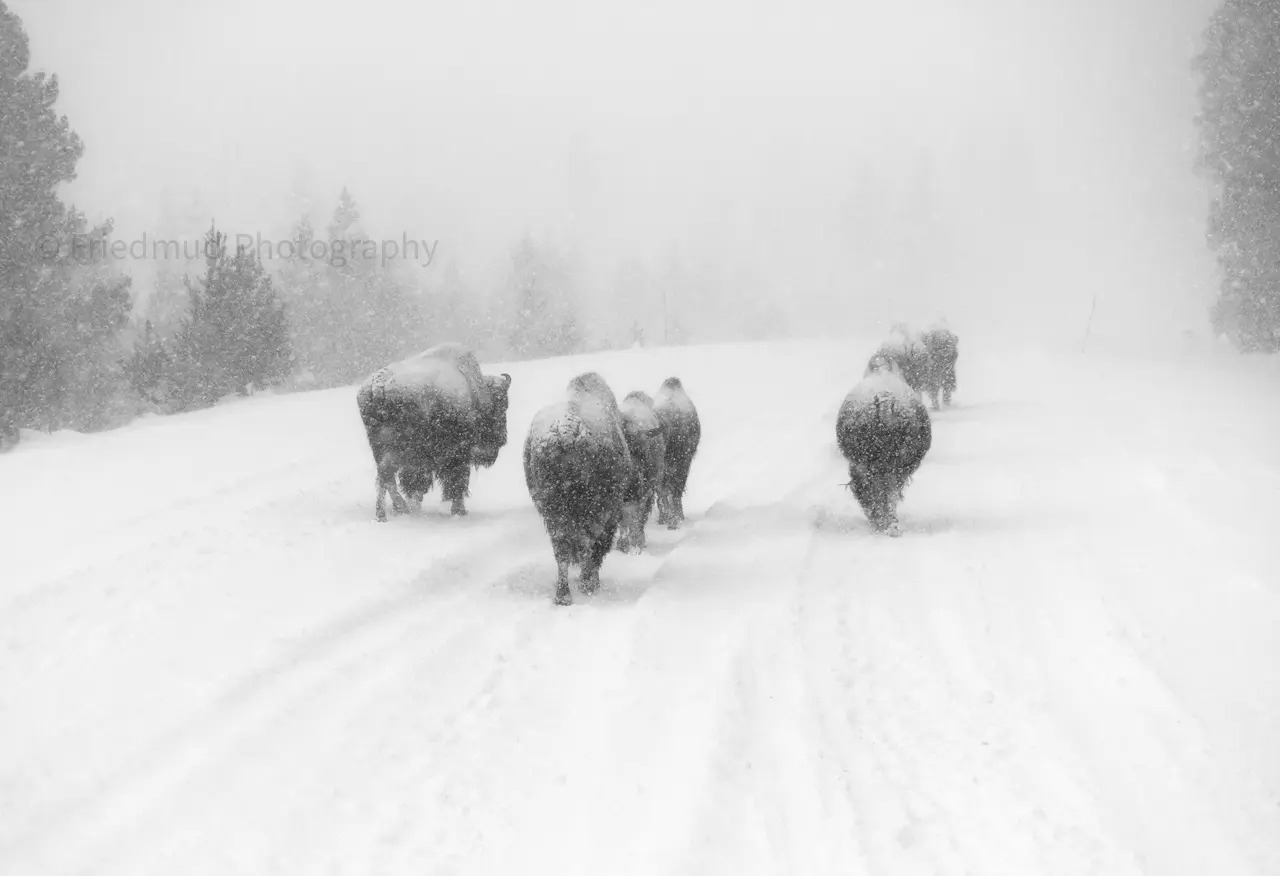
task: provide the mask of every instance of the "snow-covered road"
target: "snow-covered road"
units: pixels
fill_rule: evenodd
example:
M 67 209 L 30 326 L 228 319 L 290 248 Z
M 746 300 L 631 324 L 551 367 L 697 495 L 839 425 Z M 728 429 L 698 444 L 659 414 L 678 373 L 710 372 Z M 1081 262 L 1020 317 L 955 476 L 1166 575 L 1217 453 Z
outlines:
M 0 873 L 15 876 L 228 876 L 242 874 L 922 874 L 1275 876 L 1280 870 L 1280 409 L 1275 378 L 1233 363 L 1160 364 L 961 351 L 959 407 L 934 416 L 934 444 L 902 507 L 903 538 L 873 537 L 848 492 L 832 429 L 836 408 L 868 357 L 863 346 L 776 344 L 629 352 L 514 365 L 509 443 L 496 467 L 473 477 L 470 518 L 453 519 L 430 497 L 422 514 L 373 523 L 373 468 L 350 390 L 258 398 L 95 436 L 36 437 L 0 460 Z M 555 562 L 522 480 L 519 449 L 532 413 L 587 368 L 600 369 L 619 396 L 678 373 L 701 410 L 704 435 L 679 533 L 651 526 L 648 553 L 607 559 L 600 594 L 553 606 Z

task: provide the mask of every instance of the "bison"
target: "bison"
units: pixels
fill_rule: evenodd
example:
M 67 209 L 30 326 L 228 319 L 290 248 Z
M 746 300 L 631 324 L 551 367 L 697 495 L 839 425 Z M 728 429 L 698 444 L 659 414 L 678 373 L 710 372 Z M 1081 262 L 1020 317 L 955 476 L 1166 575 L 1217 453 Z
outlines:
M 452 501 L 451 514 L 465 515 L 471 468 L 492 467 L 507 439 L 507 417 L 511 376 L 505 372 L 497 376 L 483 375 L 474 353 L 459 344 L 445 343 L 378 370 L 360 386 L 356 399 L 377 468 L 375 514 L 377 521 L 386 521 L 385 495 L 390 494 L 395 513 L 404 513 L 409 509 L 396 481 L 418 505 L 437 479 L 441 482 L 444 499 Z
M 897 362 L 889 356 L 875 356 L 869 364 L 865 376 L 845 397 L 839 411 L 836 424 L 837 445 L 849 465 L 849 487 L 874 529 L 896 537 L 900 535 L 896 508 L 904 498 L 905 487 L 919 468 L 931 446 L 931 422 L 925 405 L 902 377 Z
M 673 531 L 684 522 L 683 498 L 692 461 L 696 454 L 700 440 L 700 422 L 697 410 L 677 377 L 670 377 L 663 382 L 654 400 L 654 409 L 663 428 L 665 440 L 664 472 L 658 488 L 657 499 L 659 514 L 658 523 Z
M 889 337 L 882 343 L 869 362 L 868 367 L 878 357 L 890 359 L 896 364 L 901 377 L 918 397 L 925 387 L 927 380 L 928 358 L 922 335 L 908 327 L 905 323 L 895 323 L 891 329 Z
M 924 391 L 930 397 L 932 410 L 940 410 L 939 399 L 944 406 L 950 406 L 952 395 L 957 386 L 956 373 L 956 365 L 958 358 L 958 337 L 943 324 L 934 327 L 923 335 L 923 343 L 926 353 L 926 361 Z
M 666 440 L 662 424 L 657 415 L 652 398 L 642 391 L 634 391 L 625 398 L 620 409 L 624 434 L 633 463 L 631 476 L 626 489 L 623 520 L 618 535 L 617 550 L 640 552 L 646 547 L 645 531 L 665 469 Z
M 624 503 L 633 463 L 623 430 L 623 422 L 615 395 L 600 374 L 589 371 L 570 380 L 564 400 L 542 408 L 533 418 L 524 447 L 525 483 L 550 537 L 558 571 L 555 602 L 561 606 L 573 603 L 568 580 L 570 565 L 580 566 L 580 590 L 588 594 L 598 590 L 601 564 L 612 547 L 624 512 Z

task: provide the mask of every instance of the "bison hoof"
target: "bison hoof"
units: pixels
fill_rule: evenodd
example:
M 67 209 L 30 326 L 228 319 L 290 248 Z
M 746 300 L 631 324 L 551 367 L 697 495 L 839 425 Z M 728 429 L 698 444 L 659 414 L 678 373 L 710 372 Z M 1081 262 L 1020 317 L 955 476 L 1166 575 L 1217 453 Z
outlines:
M 571 593 L 567 589 L 564 593 L 557 592 L 554 601 L 555 604 L 561 606 L 569 606 L 573 604 L 573 599 Z
M 598 577 L 584 578 L 580 583 L 580 589 L 583 594 L 594 594 L 600 588 L 600 583 Z
M 467 516 L 469 512 L 464 506 L 455 504 L 451 509 L 451 516 Z

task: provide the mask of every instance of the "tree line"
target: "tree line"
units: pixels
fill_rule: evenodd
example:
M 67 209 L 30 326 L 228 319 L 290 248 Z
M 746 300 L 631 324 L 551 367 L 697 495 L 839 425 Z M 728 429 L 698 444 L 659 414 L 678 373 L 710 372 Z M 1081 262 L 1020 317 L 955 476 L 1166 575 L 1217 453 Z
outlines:
M 477 289 L 456 262 L 434 271 L 429 283 L 408 259 L 367 258 L 360 206 L 348 190 L 339 191 L 325 228 L 316 230 L 303 214 L 289 232 L 294 247 L 265 264 L 256 250 L 228 245 L 228 231 L 209 218 L 199 261 L 171 260 L 158 264 L 153 287 L 143 296 L 111 252 L 112 224 L 91 225 L 76 206 L 62 202 L 57 188 L 73 180 L 85 145 L 55 107 L 60 93 L 57 76 L 31 71 L 28 38 L 18 17 L 0 0 L 0 449 L 13 445 L 21 429 L 94 431 L 118 426 L 140 415 L 193 410 L 266 387 L 317 388 L 352 384 L 382 365 L 444 340 L 462 341 L 489 358 L 533 358 L 637 341 L 677 343 L 690 339 L 680 315 L 669 316 L 664 302 L 701 300 L 711 314 L 735 313 L 735 336 L 764 336 L 784 329 L 786 314 L 766 304 L 743 307 L 750 290 L 710 279 L 695 266 L 672 261 L 664 273 L 634 261 L 618 265 L 608 296 L 610 331 L 594 333 L 582 305 L 580 272 L 572 257 L 527 236 L 513 245 L 498 289 Z M 1280 350 L 1280 88 L 1280 14 L 1271 0 L 1225 0 L 1208 23 L 1198 60 L 1201 146 L 1197 167 L 1218 186 L 1207 221 L 1207 238 L 1221 268 L 1221 288 L 1209 315 L 1216 333 L 1226 335 L 1243 352 Z M 308 258 L 314 242 L 343 245 L 343 260 Z
M 60 199 L 57 188 L 76 179 L 84 145 L 66 118 L 56 113 L 58 77 L 30 71 L 29 39 L 18 17 L 0 0 L 0 450 L 16 444 L 20 429 L 95 431 L 115 427 L 144 414 L 190 411 L 268 387 L 321 388 L 354 383 L 382 365 L 444 340 L 460 340 L 493 357 L 525 358 L 579 352 L 587 345 L 579 314 L 574 265 L 552 247 L 527 237 L 514 244 L 501 289 L 475 290 L 455 262 L 429 283 L 403 258 L 370 257 L 358 202 L 346 188 L 339 193 L 327 226 L 317 231 L 305 215 L 296 221 L 279 258 L 229 243 L 230 233 L 210 220 L 196 260 L 160 258 L 152 289 L 143 296 L 113 254 L 111 222 L 91 227 L 83 214 Z M 317 242 L 343 258 L 314 259 Z

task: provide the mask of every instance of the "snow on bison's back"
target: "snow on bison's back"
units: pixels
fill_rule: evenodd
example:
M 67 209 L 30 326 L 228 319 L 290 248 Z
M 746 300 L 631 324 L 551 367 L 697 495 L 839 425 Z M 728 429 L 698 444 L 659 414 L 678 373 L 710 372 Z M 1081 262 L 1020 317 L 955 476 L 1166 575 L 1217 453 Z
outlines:
M 876 369 L 847 394 L 841 405 L 836 424 L 836 439 L 841 452 L 849 464 L 850 488 L 875 529 L 898 535 L 897 507 L 903 498 L 905 487 L 919 468 L 931 445 L 931 425 L 927 410 L 914 391 L 891 369 Z
M 580 565 L 582 591 L 591 593 L 599 586 L 599 568 L 613 544 L 623 512 L 624 496 L 632 465 L 615 396 L 600 376 L 590 373 L 571 380 L 565 399 L 540 410 L 533 418 L 524 448 L 524 469 L 528 490 L 549 534 L 558 567 L 556 602 L 569 605 L 568 566 Z

